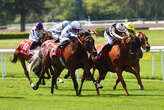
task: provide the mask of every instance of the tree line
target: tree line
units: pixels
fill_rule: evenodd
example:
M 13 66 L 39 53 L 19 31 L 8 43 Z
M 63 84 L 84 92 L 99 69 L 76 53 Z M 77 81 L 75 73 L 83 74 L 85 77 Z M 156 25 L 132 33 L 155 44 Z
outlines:
M 20 23 L 21 25 L 21 31 L 25 31 L 25 23 L 30 23 L 38 21 L 49 22 L 66 20 L 70 20 L 71 21 L 76 19 L 77 20 L 84 20 L 89 18 L 92 20 L 102 20 L 119 19 L 123 19 L 128 18 L 126 19 L 135 18 L 150 18 L 154 20 L 159 20 L 164 18 L 164 11 L 163 3 L 164 5 L 164 0 L 0 0 L 0 25 L 4 25 L 12 23 Z

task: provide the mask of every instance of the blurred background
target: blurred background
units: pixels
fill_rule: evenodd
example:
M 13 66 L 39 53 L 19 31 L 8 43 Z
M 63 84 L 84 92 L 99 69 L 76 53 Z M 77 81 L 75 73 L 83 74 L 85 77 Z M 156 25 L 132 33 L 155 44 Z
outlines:
M 14 31 L 10 29 L 16 29 L 14 30 L 17 31 L 30 31 L 27 29 L 31 28 L 36 21 L 42 21 L 46 27 L 49 27 L 57 22 L 64 21 L 62 20 L 67 20 L 71 21 L 73 20 L 77 20 L 81 21 L 82 24 L 103 24 L 103 26 L 109 24 L 107 23 L 120 22 L 125 22 L 132 21 L 136 24 L 143 24 L 139 25 L 135 25 L 135 27 L 142 27 L 146 28 L 149 27 L 153 27 L 151 28 L 157 27 L 159 28 L 164 27 L 164 10 L 164 6 L 163 8 L 164 1 L 162 0 L 107 0 L 0 0 L 0 27 L 1 31 L 6 31 L 5 29 L 9 29 L 8 31 Z M 148 25 L 143 25 L 144 24 L 146 24 Z M 157 24 L 159 25 L 154 25 Z

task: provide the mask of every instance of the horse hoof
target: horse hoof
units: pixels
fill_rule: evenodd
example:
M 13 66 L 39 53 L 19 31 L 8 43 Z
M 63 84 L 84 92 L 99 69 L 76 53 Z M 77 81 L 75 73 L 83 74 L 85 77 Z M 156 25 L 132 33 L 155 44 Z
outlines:
M 39 88 L 35 86 L 34 85 L 33 90 L 37 90 Z
M 113 90 L 116 90 L 116 87 L 113 87 Z
M 138 87 L 141 89 L 139 90 L 144 90 L 144 87 L 142 86 Z
M 129 94 L 126 94 L 126 96 L 129 96 Z

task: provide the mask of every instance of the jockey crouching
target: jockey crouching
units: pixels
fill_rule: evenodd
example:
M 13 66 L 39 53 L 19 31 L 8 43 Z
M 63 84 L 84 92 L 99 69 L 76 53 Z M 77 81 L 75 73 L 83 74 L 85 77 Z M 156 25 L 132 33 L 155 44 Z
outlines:
M 133 37 L 130 44 L 131 48 L 131 55 L 134 56 L 138 56 L 137 52 L 135 51 L 139 48 L 140 48 L 141 45 L 140 42 L 139 38 L 137 36 L 136 30 L 135 30 L 133 22 L 130 22 L 125 25 L 125 26 L 128 30 L 131 36 L 133 36 Z M 140 54 L 139 57 L 140 59 Z
M 71 24 L 65 27 L 62 32 L 60 38 L 60 43 L 59 47 L 63 49 L 64 46 L 68 44 L 66 43 L 69 43 L 72 38 L 77 37 L 77 35 L 79 31 L 81 28 L 81 26 L 79 22 L 78 21 L 74 21 L 72 22 L 71 23 Z
M 55 38 L 55 42 L 59 42 L 59 41 L 61 34 L 62 30 L 68 25 L 70 25 L 70 22 L 68 21 L 64 21 L 60 23 L 53 26 L 51 30 L 53 36 L 52 36 L 54 40 Z
M 112 25 L 111 26 L 106 28 L 104 33 L 104 37 L 106 38 L 108 42 L 102 49 L 99 54 L 99 58 L 101 59 L 104 55 L 102 54 L 104 54 L 104 50 L 108 49 L 106 50 L 110 51 L 115 41 L 115 39 L 123 39 L 123 34 L 127 34 L 125 35 L 129 36 L 129 32 L 128 31 L 124 25 L 125 24 L 120 23 L 116 23 Z
M 40 39 L 41 39 L 43 35 L 42 34 L 43 32 L 48 31 L 48 30 L 44 28 L 42 23 L 41 22 L 37 22 L 33 28 L 32 29 L 30 33 L 29 38 L 32 43 L 31 44 L 30 51 L 36 47 L 41 44 Z

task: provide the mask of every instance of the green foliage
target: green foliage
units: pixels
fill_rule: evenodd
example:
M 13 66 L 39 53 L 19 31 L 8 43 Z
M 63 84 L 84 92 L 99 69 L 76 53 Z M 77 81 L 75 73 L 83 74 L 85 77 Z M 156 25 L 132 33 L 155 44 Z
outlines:
M 24 38 L 28 38 L 29 34 L 29 32 L 4 32 L 0 33 L 0 39 L 13 39 Z

